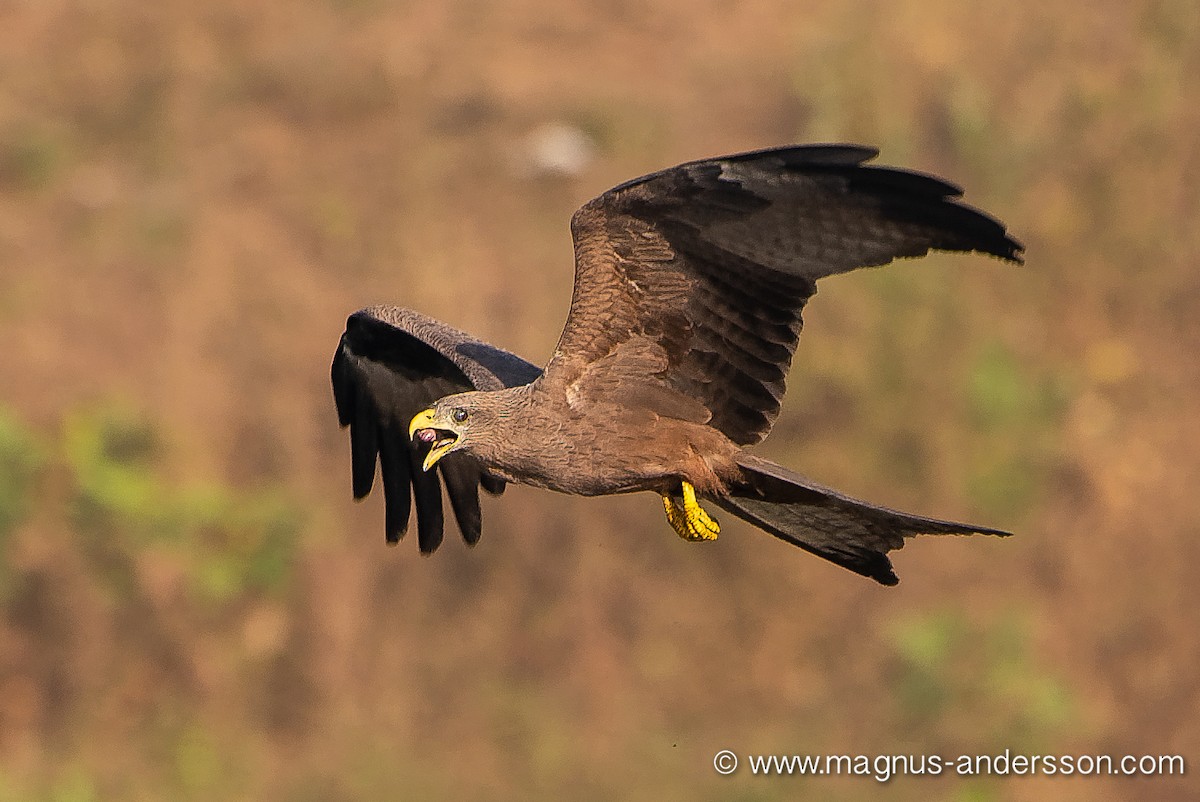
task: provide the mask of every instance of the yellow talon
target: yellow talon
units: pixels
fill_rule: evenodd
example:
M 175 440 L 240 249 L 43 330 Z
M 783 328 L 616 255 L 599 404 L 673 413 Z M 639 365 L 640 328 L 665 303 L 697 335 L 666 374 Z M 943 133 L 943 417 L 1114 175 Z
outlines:
M 680 537 L 685 539 L 689 539 L 689 533 L 687 527 L 686 521 L 681 510 L 677 507 L 672 497 L 668 494 L 662 494 L 664 508 L 668 522 Z
M 662 494 L 665 513 L 668 521 L 681 538 L 690 541 L 705 541 L 717 539 L 720 529 L 718 522 L 710 516 L 698 503 L 693 485 L 685 481 L 682 484 L 683 503 L 681 507 L 670 494 Z

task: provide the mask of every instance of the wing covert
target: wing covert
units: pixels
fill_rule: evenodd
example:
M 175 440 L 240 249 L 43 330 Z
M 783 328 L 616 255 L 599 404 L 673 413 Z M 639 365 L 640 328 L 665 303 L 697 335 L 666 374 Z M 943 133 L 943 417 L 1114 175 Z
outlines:
M 688 163 L 622 184 L 584 205 L 571 220 L 576 254 L 575 289 L 567 321 L 547 373 L 582 393 L 605 384 L 594 373 L 614 367 L 676 394 L 691 417 L 697 401 L 711 413 L 710 424 L 741 446 L 758 442 L 768 433 L 778 413 L 787 375 L 802 326 L 802 308 L 825 276 L 938 250 L 977 251 L 1020 262 L 1022 247 L 997 220 L 957 200 L 962 190 L 930 175 L 899 169 L 864 165 L 877 151 L 853 145 L 812 145 L 780 148 Z

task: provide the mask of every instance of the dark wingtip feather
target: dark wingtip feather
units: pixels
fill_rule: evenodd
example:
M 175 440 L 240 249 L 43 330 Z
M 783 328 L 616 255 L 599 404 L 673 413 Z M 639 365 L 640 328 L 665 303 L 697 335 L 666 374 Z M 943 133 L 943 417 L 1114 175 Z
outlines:
M 935 223 L 943 227 L 943 234 L 929 244 L 934 249 L 956 251 L 977 251 L 1020 264 L 1024 263 L 1024 245 L 1009 233 L 1004 223 L 986 212 L 962 201 L 963 189 L 957 185 L 925 172 L 887 166 L 867 165 L 843 173 L 850 187 L 865 194 L 878 198 L 890 217 L 922 224 Z
M 354 382 L 348 373 L 349 367 L 347 363 L 345 336 L 343 335 L 331 365 L 331 379 L 336 409 L 340 427 L 346 427 L 352 422 L 355 400 Z
M 418 549 L 423 553 L 432 553 L 441 545 L 444 535 L 444 515 L 442 505 L 441 481 L 436 470 L 425 471 L 421 469 L 419 453 L 412 451 L 412 487 L 417 517 Z
M 469 545 L 474 545 L 480 539 L 482 524 L 482 515 L 479 496 L 479 470 L 476 463 L 450 459 L 441 463 L 441 473 L 456 521 L 463 538 Z
M 373 487 L 376 469 L 376 460 L 379 453 L 378 426 L 368 404 L 358 404 L 354 409 L 354 417 L 350 424 L 351 457 L 352 469 L 352 491 L 355 499 L 361 499 L 367 496 Z
M 379 447 L 378 424 L 373 405 L 369 396 L 362 396 L 357 392 L 350 362 L 352 355 L 348 350 L 344 334 L 331 364 L 331 380 L 339 423 L 343 427 L 350 427 L 352 490 L 354 498 L 360 500 L 369 494 L 373 486 Z
M 407 448 L 397 436 L 394 426 L 381 440 L 379 453 L 385 504 L 385 540 L 390 546 L 398 543 L 406 533 L 411 513 L 412 500 L 409 489 L 413 467 L 407 454 Z
M 1024 245 L 1009 233 L 1004 223 L 983 211 L 964 203 L 947 198 L 944 203 L 947 208 L 948 217 L 953 217 L 959 233 L 964 239 L 960 242 L 950 244 L 946 249 L 953 250 L 972 250 L 1018 264 L 1024 264 Z
M 1024 265 L 1024 245 L 1009 234 L 1002 223 L 979 211 L 963 204 L 954 204 L 960 208 L 965 209 L 974 214 L 976 225 L 972 226 L 976 239 L 971 250 L 990 255 L 1020 265 Z

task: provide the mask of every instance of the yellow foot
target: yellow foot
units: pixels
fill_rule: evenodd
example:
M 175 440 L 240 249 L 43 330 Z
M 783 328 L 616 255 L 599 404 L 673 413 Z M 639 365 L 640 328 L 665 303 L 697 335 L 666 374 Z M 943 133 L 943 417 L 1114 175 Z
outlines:
M 717 539 L 720 529 L 718 522 L 714 519 L 701 507 L 697 501 L 694 486 L 684 480 L 682 484 L 683 501 L 682 506 L 669 494 L 662 494 L 665 513 L 668 521 L 681 538 L 690 541 L 708 541 Z

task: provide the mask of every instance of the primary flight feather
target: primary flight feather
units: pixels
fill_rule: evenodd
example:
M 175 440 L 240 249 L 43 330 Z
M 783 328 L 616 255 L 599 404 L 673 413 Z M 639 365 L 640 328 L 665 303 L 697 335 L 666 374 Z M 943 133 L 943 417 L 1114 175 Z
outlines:
M 923 173 L 865 164 L 877 151 L 854 145 L 809 145 L 771 149 L 691 162 L 626 182 L 578 209 L 570 222 L 575 245 L 575 285 L 568 320 L 545 370 L 419 313 L 394 307 L 371 307 L 351 315 L 333 361 L 332 378 L 340 424 L 350 427 L 354 496 L 362 499 L 372 488 L 378 459 L 385 497 L 386 537 L 391 543 L 403 536 L 415 501 L 419 546 L 426 553 L 440 545 L 443 530 L 442 481 L 464 539 L 474 544 L 481 532 L 479 489 L 498 494 L 509 480 L 584 496 L 649 490 L 660 494 L 669 524 L 687 540 L 714 540 L 720 527 L 699 503 L 704 499 L 792 544 L 887 585 L 898 581 L 886 554 L 915 534 L 1008 534 L 996 529 L 911 515 L 850 498 L 742 450 L 764 439 L 776 418 L 802 323 L 801 312 L 822 277 L 940 250 L 984 253 L 1020 263 L 1023 249 L 998 220 L 959 201 L 960 188 Z

